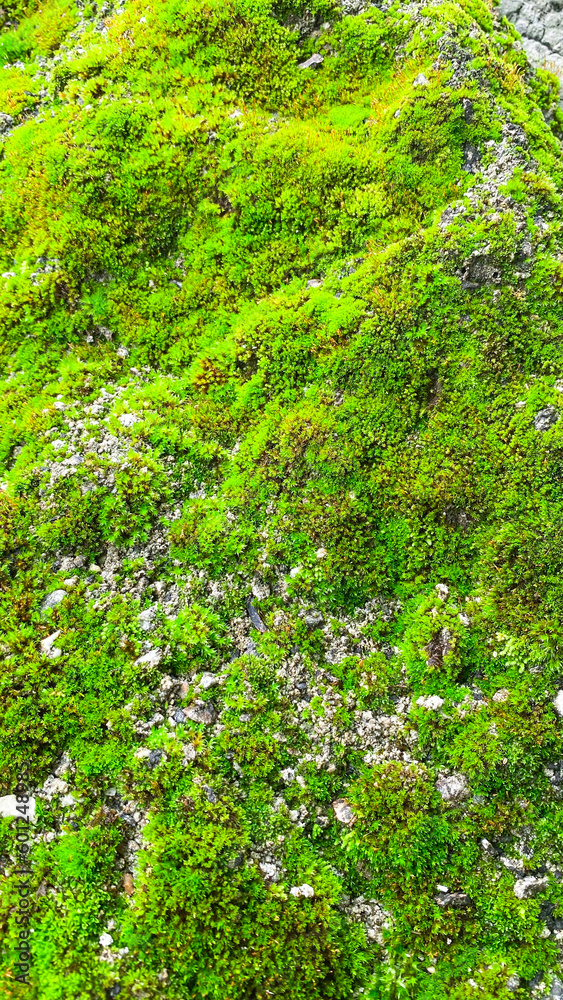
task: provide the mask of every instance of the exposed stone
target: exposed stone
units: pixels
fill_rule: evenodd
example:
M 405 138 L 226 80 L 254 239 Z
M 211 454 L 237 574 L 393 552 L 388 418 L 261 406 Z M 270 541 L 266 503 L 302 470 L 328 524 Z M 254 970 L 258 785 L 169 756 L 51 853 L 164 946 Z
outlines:
M 60 648 L 53 646 L 62 631 L 58 630 L 47 637 L 40 642 L 40 648 L 43 655 L 51 659 L 57 658 L 62 654 L 62 650 Z
M 472 900 L 468 894 L 461 892 L 446 892 L 434 898 L 437 905 L 443 908 L 460 909 L 464 909 L 468 907 L 472 904 Z
M 430 710 L 439 710 L 444 704 L 444 699 L 437 695 L 429 695 L 427 696 L 419 696 L 416 701 L 416 705 Z
M 324 61 L 324 57 L 318 53 L 314 53 L 310 58 L 303 62 L 297 65 L 299 69 L 316 68 L 320 67 Z
M 349 804 L 344 798 L 333 801 L 332 806 L 336 819 L 341 823 L 345 825 L 350 826 L 354 824 L 356 820 L 356 817 L 351 806 Z
M 279 868 L 275 864 L 267 862 L 259 862 L 259 868 L 262 873 L 268 881 L 276 882 L 279 877 Z
M 118 418 L 119 423 L 125 428 L 131 428 L 142 419 L 137 415 L 132 413 L 122 413 Z
M 158 609 L 158 604 L 153 604 L 153 605 L 139 613 L 138 618 L 141 629 L 148 632 L 154 628 L 156 616 Z
M 547 877 L 527 876 L 515 882 L 513 891 L 516 898 L 522 900 L 536 897 L 548 885 L 548 881 Z
M 267 628 L 260 616 L 252 604 L 251 600 L 252 599 L 248 598 L 246 603 L 248 615 L 252 623 L 257 630 L 263 633 L 267 631 Z
M 44 797 L 45 797 L 49 800 L 55 796 L 65 794 L 68 790 L 68 786 L 67 782 L 51 774 L 46 780 L 41 790 Z
M 58 589 L 52 592 L 45 597 L 41 605 L 41 609 L 42 611 L 55 608 L 62 602 L 67 595 L 66 590 Z
M 192 721 L 206 725 L 211 725 L 215 720 L 216 715 L 209 702 L 197 701 L 186 709 L 186 718 Z
M 559 416 L 559 411 L 554 406 L 550 405 L 536 413 L 534 420 L 534 428 L 540 432 L 545 432 L 557 423 Z
M 166 759 L 166 756 L 163 751 L 159 749 L 155 749 L 150 752 L 148 758 L 148 763 L 150 768 L 153 769 L 160 763 L 163 758 Z
M 508 700 L 510 693 L 507 688 L 501 688 L 492 696 L 492 701 L 496 703 L 502 703 Z
M 219 684 L 221 679 L 218 676 L 208 672 L 204 672 L 198 684 L 198 686 L 204 690 L 208 690 L 210 688 Z
M 270 596 L 271 592 L 271 589 L 268 584 L 264 582 L 261 578 L 255 576 L 251 585 L 252 595 L 258 600 L 263 600 Z
M 143 666 L 149 668 L 154 667 L 158 667 L 161 663 L 163 659 L 163 651 L 160 649 L 152 649 L 135 660 L 135 666 Z
M 313 898 L 315 894 L 314 888 L 309 885 L 305 883 L 299 886 L 295 886 L 290 889 L 290 894 L 295 897 Z
M 469 786 L 467 780 L 464 775 L 458 773 L 447 776 L 442 776 L 437 779 L 436 784 L 436 788 L 443 799 L 447 802 L 457 802 L 467 798 L 470 792 Z

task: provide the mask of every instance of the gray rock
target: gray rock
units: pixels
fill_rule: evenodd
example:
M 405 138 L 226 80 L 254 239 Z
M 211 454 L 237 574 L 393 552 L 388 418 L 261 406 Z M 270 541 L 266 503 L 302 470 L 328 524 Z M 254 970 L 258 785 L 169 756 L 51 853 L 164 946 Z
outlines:
M 492 283 L 498 284 L 501 281 L 502 275 L 500 268 L 490 253 L 484 253 L 474 252 L 466 263 L 462 278 L 462 287 L 468 289 L 477 288 L 483 284 Z
M 203 788 L 208 802 L 215 805 L 218 801 L 218 797 L 215 791 L 209 786 L 205 785 Z
M 436 782 L 436 787 L 443 800 L 447 802 L 458 802 L 468 797 L 470 790 L 467 780 L 463 774 L 453 774 L 452 775 L 439 777 Z
M 321 66 L 324 61 L 324 57 L 318 53 L 314 53 L 309 59 L 297 65 L 301 69 L 313 68 L 317 68 Z
M 455 892 L 442 894 L 434 898 L 437 905 L 443 908 L 460 909 L 464 909 L 470 906 L 472 903 L 470 896 L 462 892 Z
M 138 415 L 129 413 L 122 413 L 118 418 L 120 424 L 127 429 L 132 427 L 142 419 Z
M 479 170 L 480 160 L 479 151 L 477 147 L 472 145 L 469 143 L 465 143 L 463 149 L 464 158 L 463 161 L 463 168 L 466 172 L 475 173 Z
M 345 16 L 357 16 L 373 6 L 368 0 L 352 0 L 342 0 L 342 11 Z
M 251 585 L 252 595 L 258 600 L 263 600 L 270 596 L 271 592 L 270 586 L 258 576 L 255 576 Z
M 256 610 L 253 606 L 250 598 L 248 598 L 246 604 L 248 615 L 252 623 L 257 630 L 261 632 L 266 632 L 267 628 Z
M 289 784 L 295 780 L 296 774 L 295 770 L 291 766 L 281 771 L 280 774 L 281 779 L 287 784 Z
M 507 979 L 506 983 L 506 987 L 510 992 L 514 991 L 519 988 L 520 984 L 520 976 L 517 974 L 511 974 Z
M 206 725 L 211 725 L 215 720 L 215 711 L 209 702 L 197 701 L 185 710 L 186 718 L 192 721 Z
M 332 806 L 336 819 L 341 823 L 347 826 L 352 826 L 356 820 L 356 817 L 351 806 L 349 804 L 344 798 L 333 801 Z
M 163 658 L 163 651 L 159 649 L 153 649 L 141 656 L 135 661 L 135 665 L 149 668 L 159 666 Z
M 186 721 L 187 717 L 186 712 L 180 708 L 176 710 L 174 715 L 174 719 L 177 724 L 182 724 Z
M 43 611 L 57 607 L 64 599 L 67 595 L 66 591 L 61 589 L 57 589 L 46 596 L 41 605 L 41 610 Z
M 138 614 L 138 619 L 141 629 L 145 631 L 149 631 L 154 628 L 156 616 L 158 609 L 158 604 L 154 604 Z
M 413 87 L 426 87 L 430 85 L 430 82 L 426 76 L 421 72 L 413 81 Z
M 548 430 L 557 423 L 559 416 L 558 410 L 554 406 L 550 405 L 536 413 L 534 420 L 534 428 L 540 432 L 544 432 Z
M 295 886 L 290 889 L 290 894 L 295 897 L 313 898 L 315 894 L 314 888 L 306 883 L 299 886 Z
M 563 983 L 558 977 L 554 977 L 550 988 L 549 997 L 553 1000 L 561 1000 L 563 997 Z
M 148 765 L 150 769 L 154 769 L 159 764 L 162 759 L 164 755 L 163 751 L 157 749 L 151 751 L 148 758 Z
M 322 614 L 313 611 L 309 611 L 305 613 L 304 618 L 305 624 L 310 628 L 314 628 L 323 624 L 324 620 Z
M 210 688 L 219 684 L 221 679 L 217 676 L 208 672 L 204 672 L 199 682 L 198 686 L 204 690 L 208 690 Z
M 547 887 L 548 881 L 547 877 L 528 876 L 518 880 L 514 883 L 514 894 L 516 898 L 522 900 L 536 897 L 543 889 Z
M 0 113 L 0 134 L 6 132 L 12 127 L 13 123 L 13 117 L 6 113 Z

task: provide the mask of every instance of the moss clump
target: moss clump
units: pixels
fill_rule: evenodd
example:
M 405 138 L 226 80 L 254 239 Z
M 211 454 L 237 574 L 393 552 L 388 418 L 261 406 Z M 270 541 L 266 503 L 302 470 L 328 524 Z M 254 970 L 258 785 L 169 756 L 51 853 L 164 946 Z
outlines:
M 385 999 L 536 996 L 560 973 L 563 918 L 561 666 L 562 636 L 562 117 L 553 76 L 529 70 L 513 29 L 478 0 L 345 11 L 335 2 L 131 0 L 113 8 L 54 2 L 4 7 L 0 37 L 0 379 L 0 658 L 2 794 L 9 795 L 26 766 L 38 813 L 32 839 L 32 962 L 27 984 L 16 979 L 18 849 L 12 820 L 1 818 L 0 845 L 4 878 L 1 920 L 2 995 L 52 1000 L 88 997 L 338 1000 L 364 995 Z

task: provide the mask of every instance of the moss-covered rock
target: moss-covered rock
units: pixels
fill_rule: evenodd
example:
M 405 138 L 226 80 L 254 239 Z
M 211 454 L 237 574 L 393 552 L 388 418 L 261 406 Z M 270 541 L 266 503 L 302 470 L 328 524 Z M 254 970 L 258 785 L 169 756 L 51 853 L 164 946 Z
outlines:
M 120 6 L 51 1 L 3 5 L 0 39 L 0 310 L 1 346 L 0 491 L 1 717 L 2 996 L 53 1000 L 92 997 L 326 1000 L 560 995 L 562 928 L 563 426 L 562 116 L 556 77 L 530 69 L 514 28 L 480 0 L 381 5 L 223 0 L 127 0 Z M 30 963 L 17 964 L 27 925 L 18 908 L 22 863 L 30 868 Z M 29 809 L 29 795 L 37 808 L 25 849 L 11 814 Z

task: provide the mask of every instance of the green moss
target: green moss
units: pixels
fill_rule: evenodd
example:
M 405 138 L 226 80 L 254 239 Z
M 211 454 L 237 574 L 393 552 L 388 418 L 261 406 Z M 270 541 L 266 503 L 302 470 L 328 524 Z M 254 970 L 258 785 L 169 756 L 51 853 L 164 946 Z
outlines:
M 4 794 L 10 793 L 24 764 L 37 791 L 67 753 L 73 801 L 41 797 L 34 846 L 33 967 L 28 995 L 39 1000 L 115 995 L 176 1000 L 379 997 L 509 997 L 508 976 L 521 976 L 520 997 L 559 970 L 561 816 L 557 778 L 563 737 L 553 699 L 561 684 L 561 419 L 538 431 L 536 414 L 561 410 L 561 115 L 553 76 L 529 71 L 512 29 L 479 1 L 378 9 L 347 17 L 332 0 L 298 3 L 128 0 L 120 13 L 57 3 L 3 7 L 0 110 L 13 118 L 0 159 L 0 463 L 1 750 Z M 16 881 L 12 823 L 2 819 L 2 990 L 13 997 Z M 524 872 L 546 877 L 535 897 L 518 899 L 513 884 Z M 466 779 L 459 799 L 443 799 L 436 782 L 453 771 Z M 350 825 L 338 818 L 338 799 L 354 810 Z M 67 596 L 49 610 L 42 602 L 57 589 Z M 324 58 L 318 69 L 299 67 L 315 52 Z M 99 936 L 112 933 L 108 962 Z

